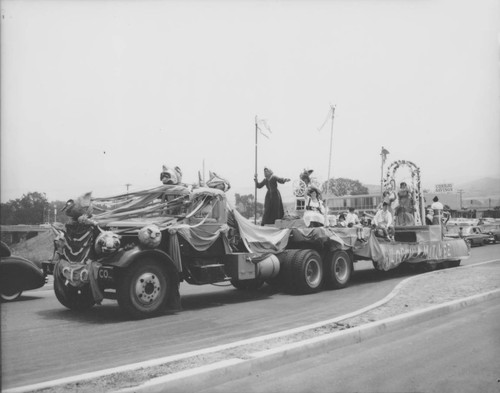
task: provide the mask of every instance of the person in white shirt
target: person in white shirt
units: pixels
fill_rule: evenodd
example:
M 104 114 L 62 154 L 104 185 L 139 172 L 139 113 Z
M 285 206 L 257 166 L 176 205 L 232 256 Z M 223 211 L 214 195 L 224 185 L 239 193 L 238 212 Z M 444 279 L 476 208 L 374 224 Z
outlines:
M 311 186 L 308 190 L 308 197 L 306 201 L 304 214 L 303 218 L 304 222 L 307 227 L 317 227 L 324 226 L 324 207 L 321 199 L 319 190 L 315 187 Z
M 393 221 L 392 214 L 388 210 L 388 203 L 384 202 L 381 210 L 377 211 L 377 212 L 373 220 L 373 223 L 377 229 L 380 229 L 383 233 L 385 237 L 393 237 Z
M 355 210 L 352 206 L 351 208 L 350 206 L 349 211 L 346 216 L 346 225 L 349 227 L 351 227 L 360 223 L 358 216 L 355 212 Z
M 433 203 L 431 205 L 431 209 L 433 209 L 433 214 L 434 212 L 433 219 L 433 225 L 440 225 L 442 221 L 443 211 L 444 207 L 442 203 L 439 200 L 437 196 L 436 195 L 433 199 Z

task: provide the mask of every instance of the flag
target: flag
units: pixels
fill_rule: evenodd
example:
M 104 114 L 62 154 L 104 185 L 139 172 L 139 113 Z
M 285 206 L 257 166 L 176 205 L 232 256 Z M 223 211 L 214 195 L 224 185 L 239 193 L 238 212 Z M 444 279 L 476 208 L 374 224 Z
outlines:
M 270 134 L 272 133 L 271 129 L 266 119 L 258 119 L 256 116 L 256 127 L 259 132 L 265 137 L 269 139 Z M 264 127 L 264 131 L 263 129 Z
M 384 148 L 383 146 L 381 152 L 382 161 L 383 165 L 385 163 L 387 156 L 389 153 L 389 151 Z
M 316 129 L 320 132 L 324 127 L 330 118 L 334 116 L 335 110 L 335 106 L 333 105 L 331 105 L 329 110 L 323 123 L 323 124 L 319 127 Z

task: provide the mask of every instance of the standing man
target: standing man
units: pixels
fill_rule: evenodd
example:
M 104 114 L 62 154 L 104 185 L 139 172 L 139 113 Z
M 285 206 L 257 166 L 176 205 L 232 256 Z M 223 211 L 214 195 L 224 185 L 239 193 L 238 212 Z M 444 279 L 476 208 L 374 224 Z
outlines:
M 434 213 L 433 218 L 433 225 L 441 225 L 442 221 L 443 211 L 444 207 L 442 203 L 439 200 L 437 196 L 436 195 L 433 199 L 433 204 L 432 202 L 431 209 L 432 209 Z

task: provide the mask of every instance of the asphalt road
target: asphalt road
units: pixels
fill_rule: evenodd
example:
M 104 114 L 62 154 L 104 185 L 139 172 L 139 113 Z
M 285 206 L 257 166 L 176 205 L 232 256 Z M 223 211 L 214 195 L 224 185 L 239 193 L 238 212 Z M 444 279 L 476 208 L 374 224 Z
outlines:
M 500 392 L 500 328 L 498 324 L 500 317 L 500 304 L 496 298 L 474 306 L 465 308 L 457 312 L 355 344 L 303 360 L 285 364 L 267 371 L 229 382 L 200 391 L 204 393 L 229 393 L 240 391 L 247 393 L 274 392 L 302 393 L 307 392 L 324 393 L 347 392 L 451 392 L 455 393 L 484 392 Z
M 186 352 L 275 332 L 340 316 L 369 305 L 385 297 L 402 280 L 411 275 L 394 272 L 376 272 L 368 262 L 357 262 L 351 286 L 344 289 L 303 296 L 297 296 L 280 293 L 267 286 L 256 292 L 241 292 L 229 286 L 198 286 L 181 285 L 183 311 L 152 319 L 137 321 L 129 320 L 122 314 L 115 301 L 106 301 L 84 313 L 76 313 L 66 309 L 58 302 L 50 289 L 25 292 L 20 301 L 1 305 L 1 324 L 2 388 L 11 388 Z M 462 261 L 464 265 L 495 258 L 499 255 L 500 245 L 491 245 L 472 249 L 472 258 Z

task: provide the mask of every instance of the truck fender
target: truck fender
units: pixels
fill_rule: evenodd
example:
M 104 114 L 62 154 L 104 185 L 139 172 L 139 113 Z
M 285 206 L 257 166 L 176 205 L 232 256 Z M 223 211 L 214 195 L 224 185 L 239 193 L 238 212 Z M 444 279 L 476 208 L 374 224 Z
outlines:
M 166 252 L 156 249 L 142 249 L 138 247 L 134 247 L 133 249 L 128 250 L 117 253 L 107 259 L 104 265 L 111 265 L 120 268 L 127 268 L 137 260 L 142 257 L 150 257 L 155 259 L 163 263 L 169 267 L 173 267 L 177 273 L 178 269 L 170 256 Z

